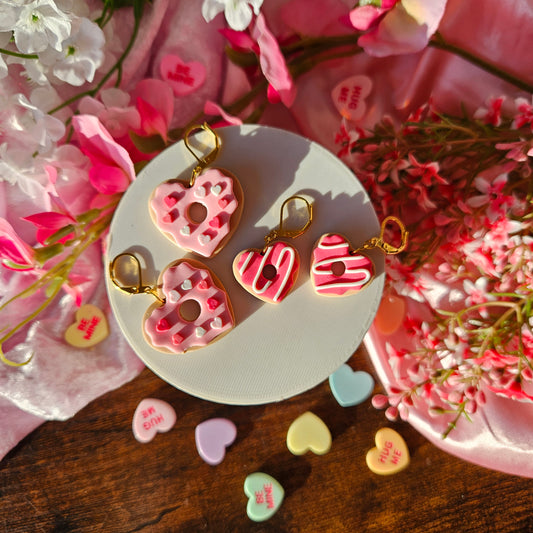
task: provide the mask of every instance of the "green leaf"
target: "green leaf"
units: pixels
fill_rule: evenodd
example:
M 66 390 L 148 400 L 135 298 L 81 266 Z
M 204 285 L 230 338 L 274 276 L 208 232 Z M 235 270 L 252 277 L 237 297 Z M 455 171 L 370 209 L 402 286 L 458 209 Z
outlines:
M 146 137 L 145 136 L 141 136 L 131 131 L 130 130 L 129 134 L 132 141 L 135 145 L 141 152 L 150 154 L 151 153 L 158 152 L 164 149 L 166 145 L 162 137 L 158 134 Z
M 30 265 L 26 265 L 18 264 L 10 260 L 6 259 L 5 258 L 2 262 L 4 265 L 12 269 L 17 270 L 30 270 L 34 267 Z

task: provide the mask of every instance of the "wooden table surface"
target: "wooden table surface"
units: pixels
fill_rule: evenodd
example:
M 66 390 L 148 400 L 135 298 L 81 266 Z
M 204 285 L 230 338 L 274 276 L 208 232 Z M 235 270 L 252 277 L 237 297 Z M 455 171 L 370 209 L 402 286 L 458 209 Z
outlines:
M 327 381 L 307 392 L 281 403 L 252 407 L 225 406 L 197 399 L 177 390 L 146 369 L 137 379 L 93 402 L 67 422 L 47 422 L 27 437 L 0 462 L 1 531 L 10 533 L 67 532 L 345 532 L 490 532 L 533 531 L 533 480 L 495 472 L 462 461 L 439 450 L 406 423 L 391 423 L 368 402 L 343 409 L 332 396 Z M 374 446 L 374 433 L 382 426 L 393 427 L 404 437 L 412 456 L 408 469 L 391 476 L 377 476 L 365 464 L 366 451 Z M 285 488 L 285 498 L 278 512 L 268 522 L 254 523 L 247 516 L 243 483 L 248 474 L 259 470 L 274 476 Z M 322 418 L 331 430 L 333 443 L 329 454 L 294 456 L 286 448 L 286 433 L 291 422 L 308 409 Z M 229 417 L 238 427 L 237 439 L 227 451 L 224 461 L 216 466 L 207 465 L 196 452 L 194 433 L 198 423 L 213 417 Z M 177 423 L 170 432 L 158 434 L 152 441 L 143 445 L 134 439 L 131 428 L 132 416 L 139 401 L 149 396 L 167 401 L 177 410 Z M 363 347 L 348 362 L 354 368 L 373 372 Z

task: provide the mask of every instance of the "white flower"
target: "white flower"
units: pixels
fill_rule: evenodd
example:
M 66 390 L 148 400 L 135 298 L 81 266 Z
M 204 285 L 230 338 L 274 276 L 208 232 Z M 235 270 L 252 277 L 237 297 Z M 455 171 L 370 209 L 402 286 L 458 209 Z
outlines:
M 31 54 L 44 51 L 50 46 L 59 52 L 62 48 L 62 42 L 70 35 L 71 29 L 71 21 L 69 16 L 58 9 L 54 0 L 33 0 L 31 3 L 21 6 L 16 23 L 13 29 L 15 42 L 18 49 L 23 53 Z
M 248 27 L 252 19 L 252 7 L 254 13 L 258 16 L 263 0 L 204 0 L 202 7 L 202 14 L 205 20 L 209 22 L 217 15 L 223 11 L 228 24 L 233 30 L 242 31 Z
M 11 36 L 11 32 L 0 32 L 0 48 L 5 48 L 8 44 L 10 40 Z M 8 68 L 3 58 L 0 54 L 0 79 L 5 78 L 8 73 Z M 0 20 L 1 18 L 1 10 L 0 8 Z
M 91 82 L 94 78 L 96 70 L 101 66 L 104 59 L 103 47 L 105 43 L 104 34 L 98 25 L 85 18 L 75 18 L 72 24 L 72 35 L 63 42 L 63 49 L 59 52 L 49 49 L 41 55 L 44 63 L 51 65 L 53 74 L 60 80 L 78 87 L 87 81 Z
M 14 29 L 18 19 L 21 6 L 13 1 L 5 0 L 0 3 L 0 31 L 10 31 L 10 32 Z

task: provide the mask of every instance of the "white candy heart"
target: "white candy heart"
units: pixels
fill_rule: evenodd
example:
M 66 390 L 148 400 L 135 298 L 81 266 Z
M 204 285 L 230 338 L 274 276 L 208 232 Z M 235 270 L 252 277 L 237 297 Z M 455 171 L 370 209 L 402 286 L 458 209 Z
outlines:
M 187 226 L 183 226 L 180 230 L 180 232 L 184 235 L 190 235 L 190 228 L 187 224 Z
M 179 292 L 175 290 L 171 290 L 169 293 L 168 298 L 170 303 L 175 303 L 179 301 L 180 296 Z
M 197 327 L 195 331 L 196 335 L 196 337 L 200 338 L 201 337 L 204 335 L 205 335 L 206 331 L 203 327 Z
M 217 196 L 221 193 L 222 189 L 220 185 L 218 184 L 213 186 L 212 186 L 210 190 L 216 196 Z
M 222 321 L 220 317 L 215 317 L 211 323 L 211 327 L 215 329 L 220 329 L 222 326 Z
M 188 290 L 192 289 L 192 282 L 189 280 L 191 279 L 185 279 L 181 285 L 181 288 L 184 290 Z
M 202 198 L 206 196 L 206 190 L 204 186 L 201 186 L 197 187 L 194 193 L 196 197 Z
M 198 238 L 199 241 L 203 246 L 211 241 L 211 236 L 206 234 L 200 234 Z

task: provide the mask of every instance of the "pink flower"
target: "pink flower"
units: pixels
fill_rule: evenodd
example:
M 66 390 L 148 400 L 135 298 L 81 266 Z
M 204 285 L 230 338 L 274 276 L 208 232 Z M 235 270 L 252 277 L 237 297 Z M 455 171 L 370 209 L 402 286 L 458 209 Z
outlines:
M 135 177 L 134 167 L 128 152 L 114 140 L 96 117 L 88 115 L 73 116 L 72 122 L 74 129 L 77 134 L 80 147 L 84 154 L 88 156 L 92 164 L 89 174 L 90 181 L 97 191 L 107 195 L 125 191 Z
M 15 270 L 22 270 L 33 269 L 35 265 L 35 254 L 33 248 L 21 239 L 6 219 L 0 217 L 0 262 L 8 268 Z
M 409 161 L 413 167 L 407 169 L 406 171 L 409 175 L 420 179 L 420 181 L 424 186 L 429 187 L 438 183 L 447 185 L 448 183 L 439 173 L 440 168 L 438 162 L 421 163 L 409 152 Z
M 493 126 L 497 126 L 501 125 L 501 111 L 504 100 L 504 97 L 499 97 L 490 99 L 487 104 L 489 106 L 486 108 L 482 107 L 475 112 L 473 116 L 475 118 Z
M 243 121 L 238 117 L 229 114 L 220 106 L 214 102 L 207 100 L 204 105 L 204 113 L 207 115 L 217 116 L 217 115 L 221 116 L 223 120 L 217 124 L 211 125 L 214 127 L 220 127 L 230 125 L 242 125 Z
M 468 279 L 463 280 L 463 287 L 464 291 L 467 296 L 465 299 L 465 305 L 468 306 L 482 304 L 495 299 L 495 297 L 488 294 L 489 281 L 487 277 L 480 277 L 473 283 Z
M 513 122 L 513 127 L 518 129 L 522 127 L 527 124 L 533 129 L 533 105 L 524 98 L 518 98 L 515 102 L 518 112 Z
M 259 14 L 256 19 L 251 35 L 256 40 L 259 47 L 259 58 L 261 69 L 269 83 L 269 98 L 270 100 L 279 98 L 286 107 L 291 107 L 296 97 L 296 87 L 290 74 L 281 51 L 278 43 L 274 36 L 267 27 L 265 19 L 263 15 Z
M 350 12 L 350 20 L 356 29 L 368 31 L 358 39 L 358 44 L 370 55 L 380 57 L 418 52 L 427 46 L 428 41 L 436 31 L 444 14 L 447 0 L 383 0 L 380 7 L 369 5 L 358 7 Z
M 529 140 L 530 141 L 521 141 L 510 143 L 498 143 L 494 146 L 500 150 L 509 150 L 505 157 L 508 159 L 520 162 L 526 161 L 528 157 L 533 157 L 533 141 Z
M 45 245 L 47 239 L 59 230 L 71 224 L 76 224 L 76 220 L 72 217 L 70 215 L 56 212 L 42 212 L 22 218 L 37 227 L 36 237 L 39 243 Z M 63 243 L 67 240 L 72 237 L 72 233 L 70 233 L 57 241 Z
M 512 206 L 515 202 L 514 198 L 504 194 L 504 189 L 507 184 L 508 177 L 505 173 L 499 175 L 492 180 L 483 176 L 479 176 L 474 179 L 474 184 L 477 190 L 483 194 L 470 197 L 467 201 L 468 206 L 478 208 L 487 204 L 487 216 L 491 222 L 502 216 L 506 215 L 508 208 Z

